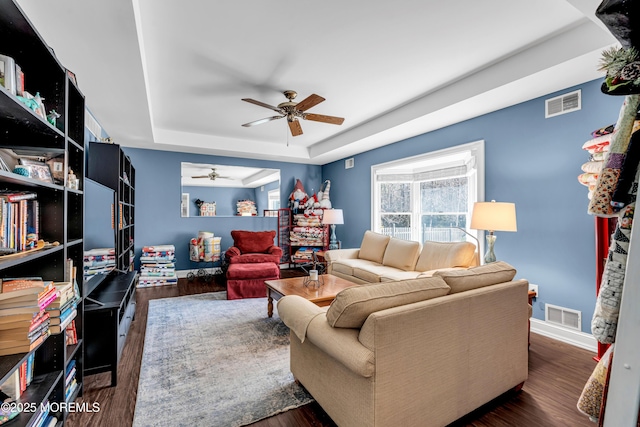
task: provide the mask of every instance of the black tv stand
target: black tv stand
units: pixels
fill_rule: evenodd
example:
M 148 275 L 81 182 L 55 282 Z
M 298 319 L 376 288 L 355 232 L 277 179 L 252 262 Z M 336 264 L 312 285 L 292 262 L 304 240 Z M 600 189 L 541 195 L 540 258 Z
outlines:
M 117 368 L 131 323 L 134 319 L 135 309 L 135 294 L 138 278 L 137 271 L 121 274 L 115 274 L 107 276 L 85 299 L 85 376 L 105 372 L 111 372 L 111 386 L 117 386 Z

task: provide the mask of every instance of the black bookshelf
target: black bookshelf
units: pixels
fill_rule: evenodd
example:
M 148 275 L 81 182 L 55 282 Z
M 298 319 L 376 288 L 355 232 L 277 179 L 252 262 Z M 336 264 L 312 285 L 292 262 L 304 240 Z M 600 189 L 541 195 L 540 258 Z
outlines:
M 60 115 L 53 125 L 30 109 L 6 88 L 0 86 L 0 149 L 11 149 L 18 156 L 37 156 L 46 159 L 62 157 L 65 172 L 71 167 L 78 178 L 77 185 L 64 178 L 57 182 L 45 182 L 16 174 L 11 170 L 0 170 L 0 188 L 16 192 L 27 191 L 36 193 L 39 206 L 39 238 L 51 244 L 40 250 L 28 250 L 17 254 L 0 257 L 0 278 L 41 276 L 44 280 L 59 282 L 73 279 L 82 284 L 84 190 L 84 96 L 69 76 L 67 72 L 17 3 L 13 0 L 0 0 L 0 54 L 13 58 L 24 74 L 24 90 L 33 95 L 39 93 L 43 99 L 46 112 L 54 110 Z M 69 363 L 75 360 L 77 388 L 75 396 L 81 394 L 83 378 L 83 359 L 84 351 L 83 328 L 84 295 L 80 296 L 75 319 L 78 341 L 75 345 L 67 346 L 64 332 L 50 336 L 37 348 L 28 353 L 0 357 L 0 380 L 3 384 L 34 353 L 34 378 L 20 398 L 20 402 L 40 405 L 44 401 L 55 404 L 63 403 L 65 394 L 64 373 Z M 24 412 L 11 422 L 11 426 L 25 426 L 31 423 L 36 414 Z M 76 277 L 68 277 L 67 260 L 71 260 L 76 268 Z M 54 414 L 58 419 L 58 425 L 62 425 L 67 414 L 63 410 Z

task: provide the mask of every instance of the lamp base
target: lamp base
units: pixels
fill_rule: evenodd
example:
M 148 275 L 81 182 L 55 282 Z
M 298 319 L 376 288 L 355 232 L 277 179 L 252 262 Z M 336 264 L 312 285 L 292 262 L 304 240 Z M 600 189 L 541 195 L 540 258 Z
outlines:
M 485 264 L 496 262 L 496 257 L 494 251 L 494 247 L 496 239 L 496 236 L 492 234 L 487 234 L 486 237 L 487 246 L 487 250 L 485 254 L 484 259 Z
M 335 233 L 335 229 L 336 225 L 335 224 L 331 224 L 331 234 L 330 239 L 329 250 L 332 250 L 340 248 L 339 247 Z

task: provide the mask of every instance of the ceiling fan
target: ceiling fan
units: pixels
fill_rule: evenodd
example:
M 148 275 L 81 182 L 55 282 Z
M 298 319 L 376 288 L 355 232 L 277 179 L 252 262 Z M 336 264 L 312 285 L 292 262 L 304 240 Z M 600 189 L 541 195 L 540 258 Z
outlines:
M 299 120 L 300 119 L 308 120 L 338 125 L 340 125 L 344 122 L 344 118 L 332 116 L 308 113 L 305 111 L 324 101 L 326 99 L 314 93 L 300 102 L 293 102 L 297 95 L 297 91 L 287 90 L 283 92 L 288 101 L 283 102 L 274 107 L 270 105 L 250 98 L 244 98 L 241 100 L 273 110 L 282 115 L 269 117 L 243 124 L 244 127 L 249 127 L 286 117 L 292 136 L 300 136 L 303 132 Z
M 206 175 L 194 176 L 190 177 L 193 178 L 208 178 L 213 181 L 217 179 L 231 179 L 230 177 L 222 176 L 217 173 L 216 168 L 211 168 L 212 170 L 213 171 Z

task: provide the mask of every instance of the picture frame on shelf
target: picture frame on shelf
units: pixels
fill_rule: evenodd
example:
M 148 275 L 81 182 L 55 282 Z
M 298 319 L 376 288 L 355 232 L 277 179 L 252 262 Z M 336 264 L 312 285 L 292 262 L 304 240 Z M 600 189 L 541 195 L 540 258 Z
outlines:
M 13 95 L 16 95 L 16 66 L 15 62 L 13 58 L 5 55 L 0 54 L 0 86 L 4 87 L 7 91 Z
M 20 158 L 20 162 L 21 166 L 29 171 L 29 178 L 40 180 L 40 181 L 53 184 L 54 183 L 53 179 L 49 165 L 45 163 L 27 159 Z

